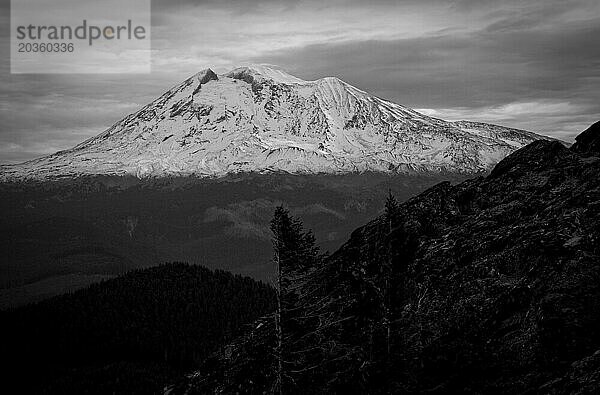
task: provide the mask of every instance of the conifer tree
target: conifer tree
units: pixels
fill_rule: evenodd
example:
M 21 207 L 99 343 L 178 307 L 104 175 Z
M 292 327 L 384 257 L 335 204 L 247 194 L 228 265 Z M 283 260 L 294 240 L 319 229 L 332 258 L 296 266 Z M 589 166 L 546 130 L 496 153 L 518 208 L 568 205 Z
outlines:
M 275 351 L 277 368 L 276 393 L 291 392 L 285 389 L 291 381 L 298 381 L 293 376 L 305 371 L 307 367 L 309 350 L 314 354 L 315 348 L 307 334 L 313 333 L 315 328 L 311 326 L 315 320 L 311 309 L 315 308 L 314 301 L 319 288 L 314 276 L 315 271 L 321 258 L 313 233 L 309 231 L 304 231 L 301 221 L 291 216 L 288 210 L 281 206 L 276 208 L 270 227 L 273 234 L 274 262 L 277 268 L 277 282 L 276 287 L 277 293 L 276 332 L 277 343 Z
M 389 232 L 390 234 L 396 219 L 394 218 L 397 214 L 398 210 L 398 204 L 396 199 L 392 193 L 390 188 L 388 192 L 388 196 L 386 200 L 385 207 L 385 213 L 386 223 L 388 224 Z
M 387 255 L 383 267 L 383 311 L 384 315 L 383 319 L 383 323 L 385 331 L 386 341 L 386 354 L 389 358 L 390 351 L 391 335 L 391 329 L 390 325 L 391 321 L 391 298 L 390 291 L 391 287 L 392 265 L 392 255 L 391 234 L 396 220 L 395 217 L 398 211 L 398 204 L 390 188 L 385 205 L 385 218 L 388 229 L 388 244 Z

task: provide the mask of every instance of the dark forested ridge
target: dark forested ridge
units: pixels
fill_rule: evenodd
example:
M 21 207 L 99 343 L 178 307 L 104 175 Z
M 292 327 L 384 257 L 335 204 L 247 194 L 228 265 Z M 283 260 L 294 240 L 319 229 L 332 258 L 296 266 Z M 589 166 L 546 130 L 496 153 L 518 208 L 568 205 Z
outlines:
M 244 326 L 274 309 L 274 291 L 271 287 L 252 279 L 222 271 L 212 271 L 200 266 L 175 263 L 131 272 L 118 278 L 95 284 L 85 289 L 11 311 L 1 312 L 2 356 L 9 368 L 3 372 L 3 390 L 10 389 L 9 393 L 95 393 L 100 394 L 161 393 L 166 382 L 191 369 L 211 353 L 240 333 Z
M 579 136 L 571 149 L 557 142 L 537 141 L 506 157 L 490 174 L 455 185 L 441 183 L 401 205 L 389 198 L 385 214 L 353 232 L 349 241 L 331 256 L 319 261 L 301 277 L 296 269 L 288 279 L 294 291 L 285 308 L 295 322 L 282 321 L 282 336 L 275 316 L 266 316 L 222 352 L 215 353 L 200 366 L 196 374 L 174 384 L 168 393 L 368 393 L 587 394 L 600 393 L 600 123 L 595 124 Z M 294 349 L 304 339 L 309 339 L 314 349 Z

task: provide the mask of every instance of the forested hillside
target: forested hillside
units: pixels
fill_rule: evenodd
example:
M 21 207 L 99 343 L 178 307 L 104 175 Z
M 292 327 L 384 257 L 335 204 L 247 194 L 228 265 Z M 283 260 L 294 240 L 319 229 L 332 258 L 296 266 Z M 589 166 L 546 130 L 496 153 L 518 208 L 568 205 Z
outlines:
M 2 354 L 9 367 L 4 373 L 8 381 L 2 384 L 3 388 L 13 388 L 16 393 L 87 393 L 102 394 L 161 393 L 165 383 L 191 369 L 210 354 L 246 329 L 245 325 L 274 309 L 275 294 L 271 287 L 251 279 L 222 271 L 212 271 L 200 266 L 175 263 L 131 272 L 121 277 L 93 285 L 86 289 L 14 310 L 1 313 Z

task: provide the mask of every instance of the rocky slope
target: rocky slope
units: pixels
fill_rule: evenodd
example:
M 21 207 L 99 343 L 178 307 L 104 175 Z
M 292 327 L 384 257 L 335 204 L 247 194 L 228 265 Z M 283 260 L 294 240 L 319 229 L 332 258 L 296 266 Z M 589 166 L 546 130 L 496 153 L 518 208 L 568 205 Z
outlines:
M 495 167 L 489 176 L 476 178 L 454 186 L 444 182 L 400 205 L 391 218 L 381 217 L 356 230 L 346 244 L 326 260 L 317 280 L 330 302 L 322 305 L 332 313 L 327 329 L 321 331 L 321 343 L 331 346 L 323 352 L 327 360 L 318 371 L 307 371 L 288 387 L 286 393 L 299 392 L 303 385 L 315 392 L 408 393 L 516 393 L 591 394 L 600 391 L 600 212 L 600 123 L 595 124 L 579 136 L 570 150 L 557 142 L 537 141 L 508 156 Z M 209 360 L 196 373 L 169 389 L 169 393 L 269 393 L 273 388 L 272 321 L 268 317 L 256 324 L 255 329 Z M 386 327 L 381 295 L 382 266 L 391 262 L 390 352 L 385 347 Z
M 469 122 L 449 122 L 426 116 L 403 106 L 378 98 L 333 77 L 304 81 L 271 67 L 254 66 L 235 69 L 224 75 L 218 75 L 209 69 L 200 72 L 174 87 L 145 107 L 119 121 L 103 133 L 68 150 L 18 165 L 0 166 L 0 180 L 50 180 L 88 175 L 133 175 L 139 177 L 185 176 L 214 177 L 246 172 L 341 173 L 370 171 L 410 173 L 429 172 L 472 173 L 486 171 L 512 151 L 542 137 L 528 132 L 493 125 Z

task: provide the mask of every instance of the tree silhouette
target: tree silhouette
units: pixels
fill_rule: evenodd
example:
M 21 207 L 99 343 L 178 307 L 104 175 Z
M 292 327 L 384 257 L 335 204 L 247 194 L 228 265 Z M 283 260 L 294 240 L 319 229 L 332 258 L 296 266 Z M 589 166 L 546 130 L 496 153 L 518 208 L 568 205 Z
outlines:
M 390 295 L 392 271 L 392 255 L 391 234 L 395 223 L 398 210 L 398 204 L 390 188 L 385 204 L 385 217 L 388 228 L 388 248 L 387 255 L 382 268 L 383 272 L 383 310 L 384 314 L 383 321 L 383 325 L 385 329 L 386 343 L 386 355 L 388 358 L 390 354 L 391 332 L 390 324 L 391 320 L 391 295 Z
M 314 319 L 309 310 L 317 288 L 314 283 L 314 275 L 321 259 L 320 251 L 316 244 L 312 231 L 305 231 L 300 220 L 291 216 L 288 210 L 281 206 L 276 208 L 270 227 L 273 234 L 274 260 L 277 272 L 276 292 L 277 296 L 277 310 L 275 316 L 275 320 L 277 343 L 275 350 L 277 369 L 275 392 L 282 394 L 285 387 L 298 381 L 296 376 L 305 371 L 308 360 L 307 354 L 315 351 L 314 347 L 308 345 L 308 339 Z

